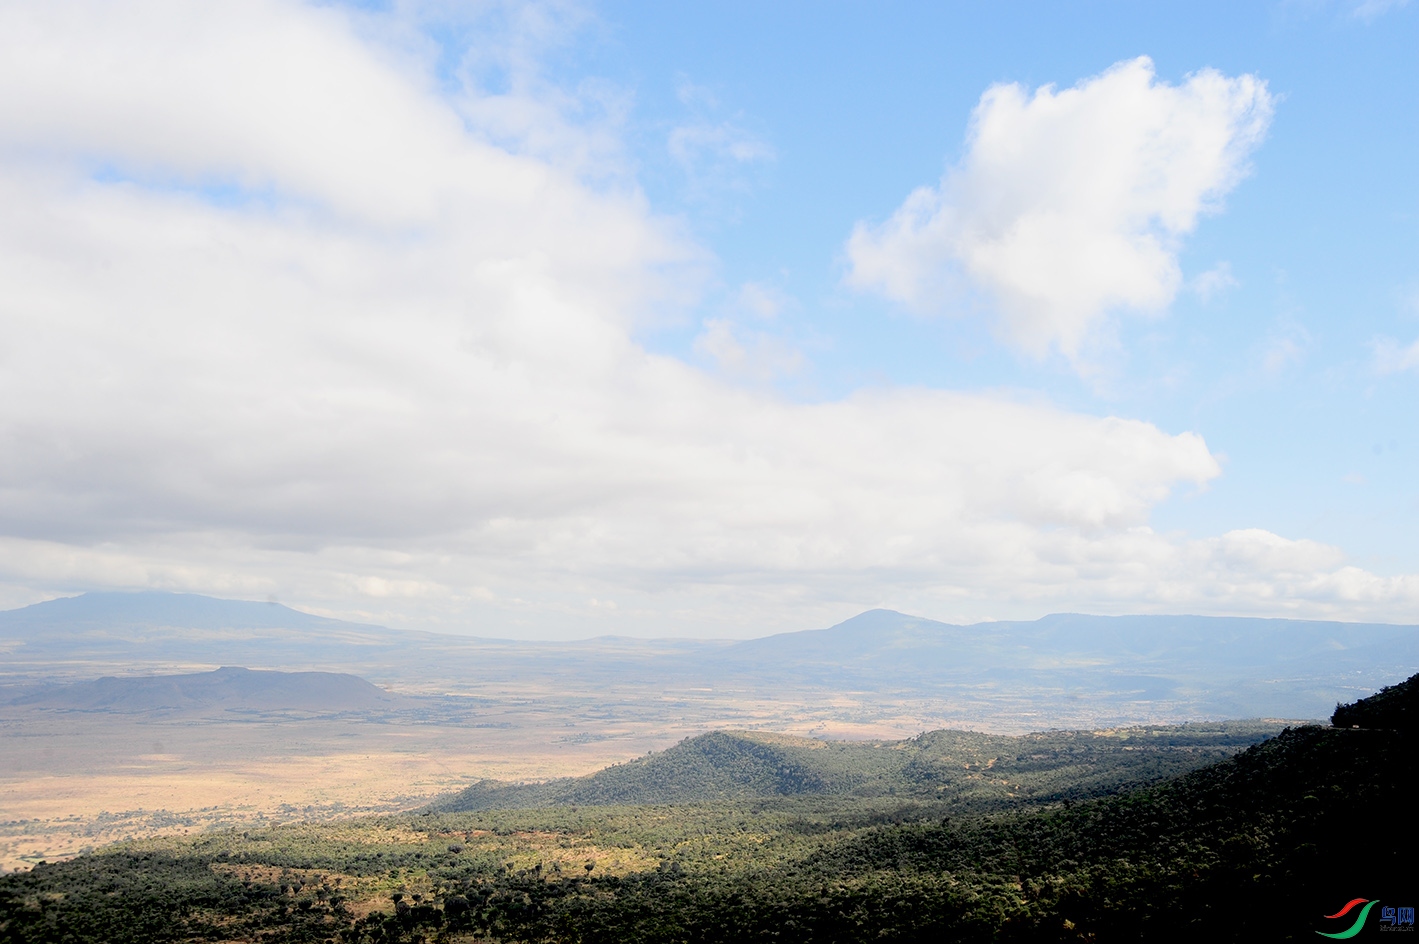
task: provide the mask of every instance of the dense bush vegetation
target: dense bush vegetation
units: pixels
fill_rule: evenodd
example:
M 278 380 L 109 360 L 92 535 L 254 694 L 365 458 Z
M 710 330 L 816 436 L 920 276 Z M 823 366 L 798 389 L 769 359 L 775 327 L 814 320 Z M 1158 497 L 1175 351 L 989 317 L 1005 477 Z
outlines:
M 1101 732 L 1050 732 L 1014 737 L 942 729 L 900 742 L 828 742 L 796 737 L 745 732 L 716 732 L 685 740 L 673 748 L 583 777 L 527 785 L 481 782 L 433 806 L 443 812 L 525 807 L 685 803 L 791 796 L 911 797 L 921 799 L 969 799 L 998 806 L 1017 806 L 1019 801 L 1085 797 L 1148 783 L 1189 771 L 1277 733 L 1281 725 L 1265 722 L 1220 723 L 1128 728 Z
M 1396 685 L 1386 687 L 1374 695 L 1351 704 L 1337 706 L 1331 720 L 1335 727 L 1347 727 L 1399 729 L 1412 731 L 1419 727 L 1419 675 Z

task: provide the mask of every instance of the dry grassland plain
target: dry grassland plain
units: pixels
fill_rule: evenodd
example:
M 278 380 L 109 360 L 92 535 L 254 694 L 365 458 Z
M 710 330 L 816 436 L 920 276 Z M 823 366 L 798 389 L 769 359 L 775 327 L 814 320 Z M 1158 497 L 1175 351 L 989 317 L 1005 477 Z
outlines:
M 265 659 L 224 662 L 253 668 L 314 669 L 357 674 L 407 699 L 395 710 L 349 714 L 237 711 L 131 713 L 27 707 L 12 696 L 59 682 L 119 676 L 207 672 L 223 664 L 186 660 L 135 660 L 126 642 L 110 654 L 75 644 L 19 649 L 0 663 L 0 869 L 24 868 L 122 839 L 406 810 L 481 778 L 518 781 L 585 774 L 716 728 L 771 731 L 830 739 L 898 739 L 944 726 L 1012 735 L 1051 728 L 1097 729 L 1122 724 L 1162 724 L 1219 717 L 1196 701 L 1139 691 L 1090 691 L 1078 685 L 992 680 L 988 675 L 960 677 L 948 685 L 817 678 L 770 660 L 715 671 L 699 658 L 717 647 L 616 642 L 536 648 L 478 642 L 404 643 L 363 660 L 302 662 L 275 637 L 242 643 Z
M 921 698 L 892 699 L 860 693 L 724 690 L 667 692 L 642 686 L 576 692 L 528 683 L 460 696 L 414 696 L 418 707 L 377 717 L 324 717 L 286 713 L 202 716 L 42 710 L 11 705 L 0 707 L 0 869 L 15 870 L 130 838 L 302 821 L 323 821 L 357 814 L 411 809 L 478 779 L 532 780 L 585 774 L 716 728 L 766 730 L 828 738 L 898 739 L 935 727 L 963 725 L 959 709 Z

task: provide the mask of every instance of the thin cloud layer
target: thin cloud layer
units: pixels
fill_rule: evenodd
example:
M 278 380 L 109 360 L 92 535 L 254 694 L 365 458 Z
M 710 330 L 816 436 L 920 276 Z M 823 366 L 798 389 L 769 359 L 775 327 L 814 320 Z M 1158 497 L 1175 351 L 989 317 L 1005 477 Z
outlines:
M 0 414 L 0 580 L 9 603 L 93 587 L 157 587 L 292 601 L 334 613 L 495 633 L 754 632 L 813 624 L 879 602 L 950 616 L 1012 615 L 1013 608 L 1239 608 L 1292 591 L 1308 612 L 1399 606 L 1417 590 L 1347 570 L 1342 557 L 1268 535 L 1187 542 L 1148 530 L 1149 513 L 1172 494 L 1204 487 L 1221 472 L 1202 438 L 1127 419 L 1088 416 L 1006 394 L 885 388 L 809 405 L 738 387 L 636 343 L 634 329 L 695 294 L 706 255 L 632 190 L 578 179 L 581 130 L 548 104 L 519 110 L 550 125 L 526 151 L 493 144 L 506 126 L 480 127 L 477 90 L 441 91 L 425 58 L 374 40 L 378 25 L 336 8 L 270 2 L 225 6 L 160 1 L 127 6 L 53 2 L 0 11 Z M 566 162 L 547 155 L 548 142 L 565 142 Z M 1218 590 L 1217 569 L 1240 575 Z
M 985 92 L 972 118 L 965 156 L 936 187 L 921 187 L 882 225 L 858 224 L 848 243 L 849 283 L 926 311 L 940 311 L 959 301 L 966 286 L 984 292 L 995 311 L 1000 336 L 1036 357 L 1054 348 L 1072 359 L 1113 310 L 1158 312 L 1172 302 L 1182 281 L 1176 255 L 1180 242 L 1244 175 L 1247 157 L 1265 134 L 1273 104 L 1263 82 L 1251 75 L 1230 78 L 1206 68 L 1176 87 L 1157 80 L 1147 57 L 1123 62 L 1062 92 L 1046 85 L 1032 94 L 1018 84 L 996 85 Z
M 1419 368 L 1419 339 L 1405 347 L 1390 338 L 1381 338 L 1373 343 L 1375 372 L 1383 375 L 1406 371 Z

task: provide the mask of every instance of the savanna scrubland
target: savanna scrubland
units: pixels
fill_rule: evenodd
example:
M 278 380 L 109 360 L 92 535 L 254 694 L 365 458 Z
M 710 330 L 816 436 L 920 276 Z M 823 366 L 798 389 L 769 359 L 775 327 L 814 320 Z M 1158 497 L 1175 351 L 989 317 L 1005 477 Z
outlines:
M 744 641 L 600 639 L 574 643 L 530 643 L 399 631 L 312 616 L 279 605 L 160 593 L 117 593 L 54 600 L 0 616 L 0 869 L 23 868 L 129 838 L 407 810 L 480 780 L 523 781 L 582 775 L 713 730 L 772 732 L 837 740 L 895 740 L 942 728 L 1017 734 L 1054 728 L 1094 729 L 1230 718 L 1314 719 L 1395 679 L 1395 666 L 1419 666 L 1419 635 L 1413 627 L 1278 620 L 1059 616 L 1031 622 L 955 626 L 886 611 L 868 612 L 835 627 Z M 222 682 L 221 666 L 345 675 L 348 691 L 274 692 Z M 169 691 L 177 678 L 206 679 L 207 693 Z
M 1219 940 L 1309 938 L 1327 902 L 1362 884 L 1371 896 L 1394 892 L 1410 873 L 1408 850 L 1380 825 L 1408 816 L 1415 774 L 1417 677 L 1335 714 L 1355 727 L 1309 725 L 1267 734 L 1259 725 L 1219 725 L 1000 738 L 940 731 L 902 742 L 847 744 L 725 732 L 688 740 L 669 750 L 579 779 L 519 787 L 481 783 L 412 814 L 135 841 L 0 879 L 0 929 L 12 941 L 768 941 Z

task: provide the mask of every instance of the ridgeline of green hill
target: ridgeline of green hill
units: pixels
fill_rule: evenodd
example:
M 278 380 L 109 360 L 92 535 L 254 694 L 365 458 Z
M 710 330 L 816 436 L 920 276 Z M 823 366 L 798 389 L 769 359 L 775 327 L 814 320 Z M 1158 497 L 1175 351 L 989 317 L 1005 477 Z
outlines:
M 1342 728 L 1364 728 L 1414 731 L 1419 728 L 1419 674 L 1394 686 L 1387 686 L 1372 696 L 1348 705 L 1338 705 L 1331 719 L 1334 726 Z
M 941 731 L 898 744 L 816 745 L 789 738 L 720 733 L 588 778 L 522 786 L 488 786 L 450 801 L 486 808 L 134 842 L 0 879 L 0 940 L 7 942 L 341 942 L 347 944 L 483 941 L 589 944 L 1076 942 L 1314 941 L 1318 932 L 1360 940 L 1380 934 L 1379 910 L 1368 926 L 1330 917 L 1352 899 L 1411 908 L 1418 897 L 1410 828 L 1419 770 L 1411 681 L 1336 711 L 1350 726 L 1301 726 L 1159 783 L 1108 793 L 1108 786 L 1229 746 L 1224 726 L 1005 739 Z M 519 808 L 573 796 L 578 805 Z
M 940 801 L 986 808 L 1100 795 L 1174 776 L 1216 761 L 1277 733 L 1283 725 L 1268 720 L 1127 728 L 1095 732 L 1050 732 L 1019 736 L 1001 736 L 941 729 L 902 741 L 835 742 L 757 732 L 721 731 L 690 738 L 665 751 L 610 767 L 588 776 L 528 784 L 482 781 L 428 808 L 440 812 L 589 805 L 633 805 L 719 802 L 781 797 L 897 798 Z

